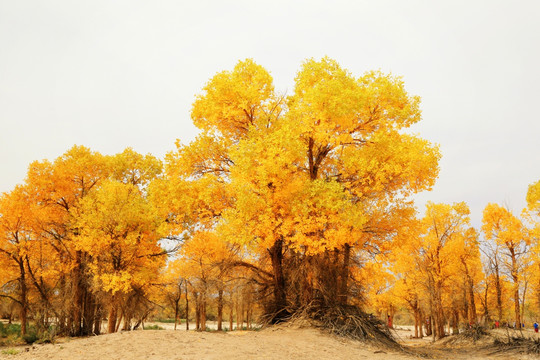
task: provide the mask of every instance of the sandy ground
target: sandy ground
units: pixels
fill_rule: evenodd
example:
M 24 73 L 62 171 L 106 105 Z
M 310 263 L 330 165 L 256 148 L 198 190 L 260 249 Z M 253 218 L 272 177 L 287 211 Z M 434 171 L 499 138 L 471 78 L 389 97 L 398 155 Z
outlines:
M 20 353 L 13 355 L 5 353 L 6 348 L 0 348 L 0 359 L 56 359 L 60 360 L 105 359 L 165 359 L 169 360 L 180 359 L 330 359 L 418 359 L 418 356 L 381 349 L 355 341 L 339 338 L 316 329 L 293 326 L 277 326 L 258 331 L 236 331 L 228 333 L 162 330 L 152 330 L 123 332 L 79 339 L 60 339 L 54 344 L 26 346 L 14 348 Z M 533 359 L 526 356 L 489 356 L 484 352 L 477 352 L 454 345 L 443 349 L 439 348 L 430 349 L 430 339 L 416 340 L 409 339 L 411 332 L 406 328 L 402 328 L 395 333 L 408 345 L 428 352 L 436 359 Z
M 360 343 L 329 336 L 315 329 L 306 329 L 278 327 L 259 331 L 237 331 L 225 333 L 209 332 L 204 333 L 166 330 L 151 330 L 115 333 L 81 339 L 73 339 L 52 344 L 28 346 L 18 349 L 23 351 L 16 355 L 0 355 L 1 358 L 22 359 L 70 359 L 74 360 L 85 359 L 172 359 L 290 359 L 409 359 L 409 356 L 379 350 Z

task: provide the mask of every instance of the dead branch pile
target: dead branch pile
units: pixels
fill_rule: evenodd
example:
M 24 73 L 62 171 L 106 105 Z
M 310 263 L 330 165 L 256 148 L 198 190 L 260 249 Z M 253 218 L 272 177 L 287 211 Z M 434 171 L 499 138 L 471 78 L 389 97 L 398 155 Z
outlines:
M 475 324 L 470 327 L 458 335 L 463 338 L 473 340 L 471 341 L 475 342 L 479 340 L 485 336 L 486 336 L 490 335 L 485 327 L 479 324 Z
M 377 345 L 381 345 L 387 348 L 403 350 L 402 348 L 394 339 L 388 327 L 381 321 L 372 316 L 365 313 L 358 307 L 350 305 L 337 305 L 324 307 L 311 305 L 295 311 L 290 317 L 288 321 L 303 322 L 308 321 L 311 325 L 321 328 L 339 336 L 362 341 L 366 341 Z
M 536 339 L 521 337 L 510 337 L 506 340 L 496 339 L 493 344 L 498 348 L 494 353 L 508 352 L 510 351 L 519 353 L 524 354 L 540 354 L 540 339 Z

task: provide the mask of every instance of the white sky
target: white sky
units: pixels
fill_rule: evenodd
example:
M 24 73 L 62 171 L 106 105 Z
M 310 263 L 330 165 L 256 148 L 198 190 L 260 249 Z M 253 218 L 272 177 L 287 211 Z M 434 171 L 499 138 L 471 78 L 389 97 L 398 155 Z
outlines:
M 537 108 L 540 104 L 540 1 L 291 1 L 72 1 L 51 1 L 0 0 L 0 191 L 8 191 L 23 181 L 28 164 L 33 160 L 54 159 L 77 143 L 106 154 L 117 153 L 129 146 L 142 153 L 151 153 L 159 157 L 174 149 L 175 138 L 188 143 L 196 134 L 189 115 L 194 96 L 216 72 L 231 69 L 238 60 L 250 57 L 270 71 L 278 90 L 291 92 L 295 75 L 304 59 L 328 55 L 356 75 L 375 69 L 403 76 L 408 92 L 422 97 L 423 121 L 413 129 L 422 137 L 440 144 L 443 156 L 440 177 L 433 191 L 418 196 L 421 205 L 427 200 L 438 202 L 466 201 L 471 207 L 474 226 L 479 226 L 482 210 L 488 202 L 504 203 L 518 213 L 524 206 L 527 186 L 540 179 L 540 123 Z

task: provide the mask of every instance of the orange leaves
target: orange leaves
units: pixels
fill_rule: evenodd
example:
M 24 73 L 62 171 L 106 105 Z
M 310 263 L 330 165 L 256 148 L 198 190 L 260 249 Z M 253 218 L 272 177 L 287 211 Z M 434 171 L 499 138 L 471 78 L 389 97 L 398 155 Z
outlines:
M 29 259 L 29 264 L 33 266 L 35 274 L 51 277 L 65 276 L 79 267 L 88 267 L 88 273 L 94 277 L 96 290 L 128 292 L 134 286 L 143 286 L 157 276 L 158 268 L 164 265 L 164 259 L 156 255 L 163 251 L 157 243 L 160 238 L 161 221 L 146 197 L 146 188 L 162 171 L 162 162 L 150 155 L 143 156 L 130 149 L 114 156 L 104 156 L 81 146 L 75 146 L 51 163 L 47 161 L 33 163 L 30 167 L 27 180 L 28 196 L 24 205 L 33 210 L 32 218 L 35 223 L 32 234 L 41 240 L 39 251 L 48 251 L 47 256 L 41 252 L 39 257 Z

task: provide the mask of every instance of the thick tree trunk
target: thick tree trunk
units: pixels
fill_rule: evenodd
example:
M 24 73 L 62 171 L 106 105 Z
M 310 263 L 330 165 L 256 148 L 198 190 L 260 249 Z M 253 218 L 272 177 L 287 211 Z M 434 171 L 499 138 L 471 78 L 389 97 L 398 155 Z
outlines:
M 222 331 L 223 311 L 223 289 L 219 289 L 218 291 L 218 295 L 217 314 L 217 329 L 218 331 Z
M 517 261 L 514 250 L 512 249 L 509 251 L 511 252 L 512 268 L 511 274 L 514 284 L 514 304 L 516 327 L 516 329 L 521 329 L 520 305 L 519 290 L 519 280 L 517 266 Z
M 189 302 L 188 291 L 188 287 L 186 283 L 185 291 L 186 303 L 186 308 L 185 306 L 186 312 L 186 330 L 189 330 Z
M 246 320 L 247 328 L 250 329 L 252 328 L 252 304 L 251 297 L 249 297 L 246 306 Z
M 469 323 L 472 324 L 476 324 L 477 322 L 477 316 L 475 299 L 474 290 L 474 286 L 472 278 L 468 280 L 468 287 L 469 307 L 468 311 L 469 319 Z
M 521 329 L 521 322 L 520 309 L 520 305 L 519 290 L 516 285 L 516 287 L 514 291 L 514 302 L 515 308 L 514 306 L 515 313 L 516 329 Z
M 201 304 L 200 317 L 201 317 L 200 321 L 201 327 L 201 331 L 206 331 L 206 295 L 204 292 L 201 296 L 200 302 Z
M 435 300 L 435 310 L 433 314 L 433 334 L 436 340 L 444 337 L 445 335 L 445 328 L 444 330 L 445 322 L 444 313 L 441 305 L 439 297 L 438 296 Z
M 111 300 L 108 317 L 108 333 L 114 333 L 116 329 L 117 313 L 117 309 L 115 296 L 113 296 Z
M 230 298 L 229 317 L 229 330 L 231 331 L 235 330 L 233 328 L 233 322 L 234 316 L 233 318 L 234 305 L 234 301 L 232 293 L 232 290 L 231 292 Z
M 100 305 L 99 304 L 96 308 L 95 314 L 94 317 L 94 325 L 93 334 L 96 335 L 100 335 L 101 333 L 101 324 L 102 314 L 102 310 Z
M 431 315 L 425 320 L 427 321 L 426 326 L 426 336 L 431 336 L 433 333 L 432 327 L 433 321 L 433 317 Z
M 83 322 L 82 333 L 83 336 L 87 336 L 92 334 L 92 328 L 94 324 L 94 320 L 96 308 L 96 302 L 94 297 L 89 290 L 85 290 L 83 314 L 84 314 L 82 324 Z
M 75 266 L 73 274 L 74 297 L 73 302 L 73 325 L 72 334 L 75 336 L 80 336 L 82 333 L 82 315 L 84 294 L 82 274 L 82 251 L 76 251 Z
M 499 322 L 502 321 L 502 293 L 500 277 L 498 266 L 497 264 L 495 267 L 495 279 L 496 293 L 497 303 L 498 319 L 497 319 Z
M 131 329 L 131 321 L 132 319 L 130 315 L 127 311 L 124 311 L 124 319 L 123 326 L 122 330 L 125 331 L 130 331 Z
M 283 271 L 283 239 L 279 238 L 269 250 L 272 264 L 274 279 L 274 307 L 273 311 L 274 315 L 270 322 L 277 323 L 284 319 L 287 315 L 287 309 L 286 311 L 287 304 L 285 286 L 285 279 Z
M 237 330 L 242 330 L 243 328 L 243 313 L 240 299 L 237 300 L 236 317 L 236 326 Z
M 425 319 L 424 314 L 421 308 L 419 306 L 418 308 L 419 326 L 419 338 L 423 338 L 424 336 L 423 326 L 425 325 Z
M 123 312 L 121 312 L 119 318 L 117 318 L 116 325 L 114 332 L 118 332 L 124 316 Z
M 429 280 L 430 294 L 430 308 L 433 322 L 431 323 L 434 340 L 439 339 L 445 336 L 445 332 L 444 328 L 445 322 L 444 311 L 442 306 L 441 289 L 441 284 L 440 280 L 436 282 L 431 275 L 428 280 Z
M 528 281 L 525 281 L 524 285 L 523 292 L 521 300 L 521 320 L 522 324 L 524 322 L 524 318 L 525 304 L 526 296 L 528 285 Z
M 178 317 L 179 311 L 179 300 L 177 299 L 174 304 L 175 316 L 174 314 L 175 319 L 174 326 L 174 330 L 177 330 Z
M 488 286 L 486 281 L 486 286 L 484 292 L 484 300 L 482 301 L 483 311 L 483 322 L 484 326 L 487 326 L 490 322 L 491 321 L 489 312 L 488 303 L 488 293 L 489 295 L 488 289 L 489 291 Z
M 452 323 L 452 334 L 454 335 L 458 335 L 459 333 L 459 313 L 457 309 L 455 309 L 453 310 Z
M 414 338 L 419 338 L 419 333 L 418 329 L 419 325 L 419 316 L 417 310 L 415 310 L 414 313 L 414 332 L 415 330 Z
M 347 305 L 348 301 L 348 286 L 349 270 L 350 262 L 351 246 L 346 242 L 343 249 L 343 264 L 341 270 L 341 274 L 340 278 L 341 281 L 339 291 L 339 302 L 343 305 Z
M 200 302 L 199 298 L 198 293 L 195 292 L 194 294 L 195 302 L 195 315 L 196 329 L 194 330 L 199 331 L 200 329 Z
M 21 291 L 20 306 L 21 335 L 26 335 L 27 331 L 27 315 L 28 307 L 26 279 L 26 275 L 24 265 L 22 257 L 19 262 L 19 266 L 20 274 L 19 283 Z

